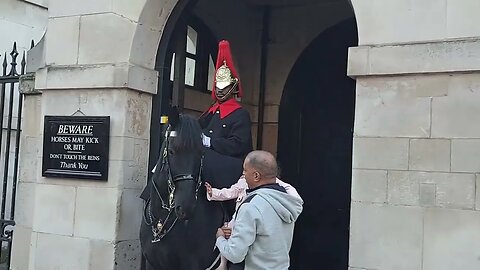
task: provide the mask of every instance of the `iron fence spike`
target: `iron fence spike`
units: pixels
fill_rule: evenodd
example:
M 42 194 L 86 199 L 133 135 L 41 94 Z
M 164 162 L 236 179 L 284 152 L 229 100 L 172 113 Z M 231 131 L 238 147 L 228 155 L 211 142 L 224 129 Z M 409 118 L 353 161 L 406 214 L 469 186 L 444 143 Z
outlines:
M 23 55 L 21 63 L 21 75 L 25 74 L 26 62 L 26 55 L 25 51 L 23 51 Z
M 4 60 L 2 65 L 3 67 L 3 76 L 6 76 L 7 70 L 7 65 L 8 67 L 6 56 L 7 58 L 7 53 L 5 52 L 4 56 Z
M 19 54 L 17 50 L 17 44 L 18 43 L 14 42 L 13 49 L 11 53 L 10 54 L 12 58 L 11 67 L 11 69 L 9 75 L 13 76 L 18 75 L 16 68 L 17 64 L 17 58 Z

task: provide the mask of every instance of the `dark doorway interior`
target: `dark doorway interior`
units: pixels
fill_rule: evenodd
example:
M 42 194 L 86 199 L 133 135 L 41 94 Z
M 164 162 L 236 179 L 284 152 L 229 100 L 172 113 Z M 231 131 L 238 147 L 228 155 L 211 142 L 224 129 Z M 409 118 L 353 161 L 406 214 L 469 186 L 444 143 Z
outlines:
M 291 255 L 291 269 L 296 270 L 322 269 L 331 270 L 344 270 L 348 268 L 349 224 L 352 149 L 355 97 L 355 81 L 346 76 L 347 66 L 348 48 L 358 44 L 358 38 L 355 18 L 350 18 L 328 29 L 317 37 L 298 59 L 288 78 L 281 101 L 279 116 L 279 128 L 278 157 L 282 172 L 282 178 L 296 187 L 305 201 L 304 210 L 297 223 Z

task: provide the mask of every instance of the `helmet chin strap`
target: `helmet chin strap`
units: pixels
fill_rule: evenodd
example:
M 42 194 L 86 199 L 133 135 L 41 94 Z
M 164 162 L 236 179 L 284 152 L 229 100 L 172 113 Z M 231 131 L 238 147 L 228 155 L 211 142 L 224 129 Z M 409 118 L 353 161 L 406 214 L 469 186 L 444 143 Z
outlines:
M 218 98 L 217 95 L 215 95 L 217 99 L 219 102 L 223 102 L 229 99 L 230 99 L 230 97 L 237 93 L 238 93 L 237 84 L 238 86 L 238 80 L 235 80 L 234 84 L 231 86 L 230 90 L 226 93 L 225 94 L 223 98 L 221 99 Z

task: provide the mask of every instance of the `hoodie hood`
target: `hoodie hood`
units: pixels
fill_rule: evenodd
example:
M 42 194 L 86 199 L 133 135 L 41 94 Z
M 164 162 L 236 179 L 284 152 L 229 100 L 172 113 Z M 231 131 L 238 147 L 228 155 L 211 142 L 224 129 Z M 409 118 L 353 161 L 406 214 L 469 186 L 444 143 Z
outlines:
M 276 188 L 265 187 L 253 190 L 250 195 L 256 194 L 254 195 L 261 197 L 269 203 L 275 211 L 280 218 L 286 223 L 292 223 L 296 221 L 301 213 L 303 209 L 303 200 L 288 194 L 285 192 Z

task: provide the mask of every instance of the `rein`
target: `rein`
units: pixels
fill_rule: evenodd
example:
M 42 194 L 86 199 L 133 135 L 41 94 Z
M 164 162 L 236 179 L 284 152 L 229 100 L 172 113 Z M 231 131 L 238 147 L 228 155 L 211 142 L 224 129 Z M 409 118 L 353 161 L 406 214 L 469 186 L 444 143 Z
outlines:
M 154 180 L 152 178 L 152 187 L 155 191 L 156 196 L 160 199 L 161 205 L 161 209 L 167 212 L 165 219 L 157 218 L 153 215 L 152 210 L 151 196 L 145 203 L 143 216 L 146 225 L 151 227 L 153 236 L 152 243 L 160 242 L 173 228 L 179 218 L 175 213 L 175 217 L 172 222 L 171 215 L 175 208 L 174 202 L 175 190 L 175 183 L 183 181 L 196 181 L 195 202 L 198 200 L 198 192 L 201 186 L 201 176 L 203 168 L 203 154 L 201 158 L 199 172 L 197 178 L 194 177 L 190 174 L 182 174 L 173 176 L 170 167 L 168 156 L 168 152 L 169 142 L 168 138 L 176 136 L 175 131 L 170 131 L 171 126 L 169 125 L 165 133 L 165 146 L 163 150 L 163 156 L 162 165 L 159 171 L 163 171 L 166 167 L 168 177 L 167 181 L 168 185 L 168 204 L 162 196 L 158 187 Z

